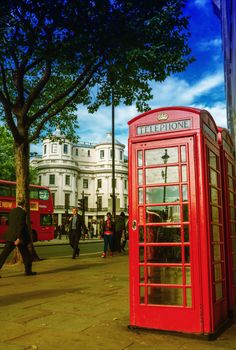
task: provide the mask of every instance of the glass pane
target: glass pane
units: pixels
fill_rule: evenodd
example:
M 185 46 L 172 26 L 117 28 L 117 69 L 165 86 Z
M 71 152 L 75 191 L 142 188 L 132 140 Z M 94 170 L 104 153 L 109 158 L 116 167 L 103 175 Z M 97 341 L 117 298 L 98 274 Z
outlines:
M 228 183 L 229 189 L 233 190 L 234 189 L 234 185 L 233 180 L 230 176 L 228 179 Z
M 143 162 L 142 164 L 142 151 L 138 151 L 138 156 L 137 154 L 138 160 L 138 166 L 142 166 Z
M 212 187 L 211 186 L 210 192 L 211 190 L 211 202 L 217 204 L 218 204 L 218 190 Z
M 220 280 L 222 280 L 222 269 L 221 264 L 216 264 L 214 265 L 215 281 Z
M 192 290 L 191 288 L 187 288 L 186 291 L 186 303 L 188 307 L 191 307 L 192 305 Z
M 48 214 L 41 214 L 40 217 L 40 225 L 43 226 L 51 226 L 53 221 L 52 220 L 52 215 Z
M 139 248 L 139 262 L 144 262 L 144 248 L 145 247 L 141 246 Z
M 167 288 L 149 287 L 148 290 L 148 304 L 170 305 L 183 305 L 183 289 L 181 288 Z
M 189 267 L 185 267 L 185 275 L 186 285 L 191 285 L 191 268 Z
M 161 186 L 163 187 L 158 187 L 146 188 L 146 203 L 149 204 L 175 202 L 179 201 L 179 186 Z
M 215 288 L 216 301 L 222 298 L 223 296 L 222 283 L 216 283 Z
M 144 230 L 143 226 L 139 226 L 139 242 L 144 242 Z
M 220 230 L 218 225 L 212 225 L 213 239 L 213 241 L 217 241 L 216 242 L 220 241 Z
M 162 165 L 160 164 L 174 163 L 178 162 L 178 148 L 176 147 L 174 148 L 163 148 L 147 150 L 145 152 L 145 165 L 155 165 L 157 164 Z
M 236 223 L 231 223 L 231 235 L 234 235 L 236 232 Z
M 233 166 L 230 162 L 226 163 L 228 164 L 228 175 L 233 176 Z
M 185 146 L 181 146 L 181 162 L 186 162 L 186 147 Z
M 217 207 L 212 206 L 212 221 L 217 222 L 219 222 L 219 208 Z
M 232 207 L 230 209 L 230 219 L 233 221 L 235 221 L 235 209 L 236 208 Z
M 145 287 L 141 286 L 140 289 L 140 304 L 144 304 L 145 302 Z
M 188 190 L 187 185 L 183 185 L 182 188 L 182 201 L 188 201 Z
M 138 202 L 139 204 L 143 204 L 143 188 L 139 188 L 138 193 Z
M 40 189 L 39 192 L 39 199 L 42 200 L 48 200 L 50 196 L 50 194 L 48 190 L 44 189 Z
M 147 262 L 160 263 L 178 263 L 182 262 L 182 256 L 181 247 L 179 246 L 147 246 Z
M 209 151 L 209 162 L 210 166 L 216 169 L 217 169 L 217 156 L 211 151 Z
M 188 225 L 184 225 L 184 242 L 189 242 L 189 226 Z
M 139 279 L 140 283 L 144 283 L 145 278 L 144 273 L 144 266 L 140 266 L 140 272 Z
M 234 206 L 235 204 L 235 198 L 234 193 L 230 192 L 229 193 L 230 205 Z
M 184 258 L 185 263 L 189 263 L 190 261 L 190 247 L 189 246 L 185 246 L 184 249 L 184 253 L 185 251 L 184 256 L 185 254 L 185 260 Z
M 187 167 L 185 166 L 183 166 L 181 167 L 182 171 L 182 182 L 188 181 L 187 180 Z
M 210 169 L 210 183 L 215 186 L 217 187 L 218 186 L 217 177 L 217 172 L 214 170 Z
M 138 185 L 143 185 L 143 171 L 144 170 L 140 169 L 138 171 Z
M 185 204 L 183 206 L 183 221 L 185 221 L 185 222 L 189 220 L 188 213 L 188 206 L 189 205 Z
M 164 222 L 179 222 L 180 220 L 180 207 L 181 206 L 178 205 L 174 206 L 158 206 L 146 207 L 146 221 L 147 223 Z
M 216 244 L 215 245 L 214 243 L 213 248 L 214 261 L 220 261 L 221 259 L 221 252 L 220 245 Z
M 39 198 L 38 195 L 39 197 L 38 189 L 30 189 L 30 199 L 38 199 Z
M 153 226 L 151 227 L 147 227 L 147 243 L 151 243 L 170 242 L 180 242 L 181 240 L 181 230 L 180 226 L 159 226 L 157 227 Z
M 235 253 L 236 253 L 236 238 L 234 237 L 233 236 L 231 240 L 232 244 L 232 252 Z
M 169 166 L 165 167 L 155 168 L 150 168 L 146 169 L 146 184 L 158 184 L 167 183 L 178 182 L 179 180 L 178 166 Z
M 147 268 L 148 274 L 147 279 L 147 283 L 154 284 L 178 284 L 182 285 L 183 284 L 182 277 L 182 268 L 180 267 L 166 267 L 152 266 L 148 266 Z

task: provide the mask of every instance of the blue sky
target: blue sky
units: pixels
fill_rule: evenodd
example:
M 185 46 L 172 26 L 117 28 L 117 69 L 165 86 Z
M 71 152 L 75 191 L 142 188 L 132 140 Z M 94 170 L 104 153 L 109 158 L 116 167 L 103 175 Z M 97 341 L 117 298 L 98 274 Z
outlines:
M 186 14 L 190 16 L 190 25 L 191 37 L 189 43 L 196 61 L 189 66 L 185 72 L 168 77 L 164 83 L 152 83 L 154 99 L 149 103 L 151 108 L 156 108 L 166 106 L 177 105 L 192 106 L 207 109 L 212 115 L 219 126 L 226 127 L 226 107 L 224 85 L 224 80 L 223 63 L 221 41 L 221 32 L 220 21 L 213 11 L 211 0 L 188 0 L 186 10 Z M 78 115 L 80 127 L 79 130 L 80 141 L 98 142 L 104 138 L 105 134 L 111 130 L 111 108 L 102 107 L 93 115 L 89 115 L 85 107 L 78 107 Z M 135 116 L 139 114 L 134 106 L 118 106 L 115 111 L 115 133 L 118 140 L 127 145 L 128 133 L 128 129 L 127 122 Z

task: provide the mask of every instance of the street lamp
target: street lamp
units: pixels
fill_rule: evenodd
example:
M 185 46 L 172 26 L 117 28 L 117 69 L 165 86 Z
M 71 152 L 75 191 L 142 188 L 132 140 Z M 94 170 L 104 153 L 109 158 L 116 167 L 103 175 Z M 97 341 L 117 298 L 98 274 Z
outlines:
M 98 236 L 98 200 L 99 190 L 97 187 L 96 192 L 96 236 Z
M 166 190 L 167 174 L 167 166 L 165 166 L 164 172 L 163 169 L 161 173 L 161 174 L 164 181 L 165 186 L 164 184 L 163 199 L 163 203 L 167 202 L 166 201 Z M 167 149 L 165 149 L 165 153 L 164 154 L 161 158 L 163 159 L 163 163 L 166 165 L 168 161 L 169 157 L 170 157 L 167 152 Z M 168 210 L 166 205 L 166 211 Z

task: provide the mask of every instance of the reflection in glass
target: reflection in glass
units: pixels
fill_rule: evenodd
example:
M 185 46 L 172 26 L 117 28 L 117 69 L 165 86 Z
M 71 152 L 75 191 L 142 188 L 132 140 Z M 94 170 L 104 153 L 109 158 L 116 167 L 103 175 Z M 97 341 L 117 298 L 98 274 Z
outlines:
M 139 242 L 142 242 L 140 243 L 144 242 L 144 227 L 143 226 L 139 226 Z
M 147 246 L 146 255 L 147 253 L 147 262 L 151 263 L 180 263 L 182 260 L 181 246 Z
M 222 279 L 222 269 L 221 264 L 216 264 L 214 265 L 214 269 L 215 281 L 223 280 Z
M 144 304 L 145 302 L 145 287 L 144 286 L 140 286 L 140 304 Z
M 229 162 L 227 162 L 228 166 L 228 175 L 233 176 L 233 165 Z
M 138 166 L 142 166 L 143 162 L 142 164 L 142 151 L 138 151 Z
M 233 190 L 234 188 L 234 183 L 232 178 L 230 177 L 228 177 L 228 183 L 229 189 Z
M 181 227 L 179 226 L 147 226 L 147 243 L 154 243 L 173 242 L 180 242 L 181 240 Z
M 143 185 L 143 171 L 144 170 L 140 169 L 138 171 L 138 185 Z
M 213 239 L 213 241 L 218 242 L 220 241 L 220 230 L 218 225 L 212 225 Z
M 143 199 L 143 188 L 139 188 L 138 191 L 138 202 L 139 204 L 143 204 L 144 200 Z
M 230 205 L 234 206 L 235 204 L 235 197 L 233 192 L 229 192 L 230 201 Z
M 219 222 L 219 208 L 214 206 L 212 206 L 212 221 L 217 222 Z
M 192 290 L 191 288 L 187 288 L 186 291 L 186 303 L 187 307 L 191 307 L 192 305 Z
M 144 262 L 144 248 L 145 247 L 141 246 L 139 248 L 139 261 L 140 263 Z
M 209 163 L 212 168 L 217 169 L 217 158 L 216 154 L 215 154 L 211 151 L 209 151 Z
M 190 247 L 189 246 L 185 246 L 184 249 L 185 260 L 184 258 L 185 263 L 189 263 L 190 261 Z
M 218 185 L 217 176 L 217 172 L 215 170 L 211 169 L 210 170 L 210 183 L 215 186 L 217 187 Z
M 215 289 L 216 301 L 222 298 L 223 298 L 223 294 L 222 283 L 216 283 L 215 285 Z
M 188 213 L 188 206 L 189 205 L 185 204 L 183 206 L 183 221 L 185 222 L 189 220 Z
M 189 242 L 189 226 L 188 225 L 184 225 L 184 242 Z
M 212 187 L 211 186 L 210 192 L 211 190 L 211 202 L 217 204 L 218 204 L 218 190 Z
M 179 222 L 180 220 L 180 207 L 181 206 L 178 205 L 174 206 L 154 206 L 146 207 L 146 221 L 147 223 L 164 222 Z
M 186 285 L 191 285 L 191 268 L 186 266 L 185 269 L 185 277 Z
M 144 266 L 140 266 L 140 270 L 138 271 L 140 271 L 139 278 L 140 283 L 144 283 L 145 278 L 144 273 Z
M 181 167 L 182 175 L 182 182 L 186 182 L 187 180 L 187 169 L 186 165 L 185 165 Z
M 178 284 L 182 285 L 183 284 L 182 275 L 182 268 L 180 267 L 172 267 L 152 266 L 148 266 L 147 269 L 148 273 L 147 278 L 147 283 L 154 284 Z
M 182 201 L 188 201 L 188 190 L 187 185 L 182 185 Z
M 172 147 L 174 148 L 162 148 L 147 150 L 145 152 L 145 165 L 159 165 L 169 163 L 174 163 L 178 162 L 178 148 L 176 147 Z
M 215 244 L 214 243 L 213 248 L 214 261 L 220 261 L 221 259 L 221 251 L 220 246 L 219 244 Z
M 162 187 L 158 187 L 146 188 L 146 203 L 149 204 L 163 203 L 174 202 L 179 201 L 179 186 L 160 186 Z
M 178 166 L 165 166 L 167 167 L 153 168 L 147 168 L 146 171 L 146 184 L 158 184 L 167 183 L 178 182 L 179 180 Z
M 230 219 L 233 221 L 235 221 L 235 208 L 234 207 L 230 207 Z
M 185 146 L 181 146 L 181 162 L 186 162 L 186 147 Z
M 181 288 L 167 288 L 149 287 L 148 290 L 148 304 L 171 305 L 183 305 L 183 289 Z

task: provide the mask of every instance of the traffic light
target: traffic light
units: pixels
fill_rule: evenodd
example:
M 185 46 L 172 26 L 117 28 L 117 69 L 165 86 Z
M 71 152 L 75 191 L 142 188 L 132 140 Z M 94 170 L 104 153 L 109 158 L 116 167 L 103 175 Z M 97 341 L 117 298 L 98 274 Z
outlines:
M 78 209 L 82 211 L 83 213 L 84 211 L 84 198 L 80 199 L 78 199 Z

